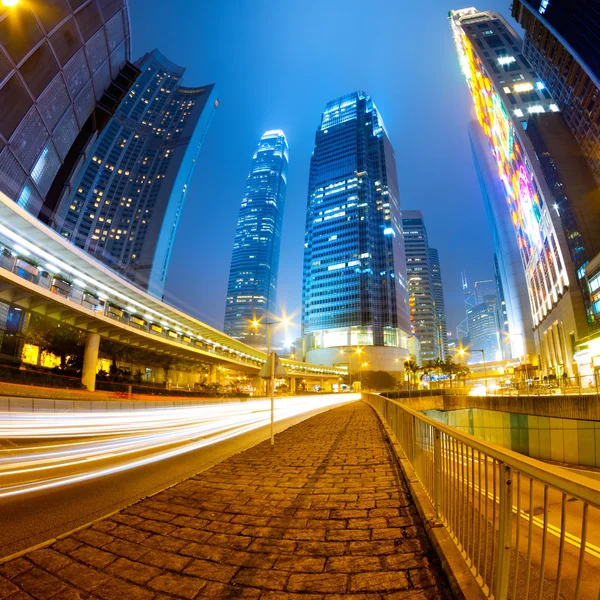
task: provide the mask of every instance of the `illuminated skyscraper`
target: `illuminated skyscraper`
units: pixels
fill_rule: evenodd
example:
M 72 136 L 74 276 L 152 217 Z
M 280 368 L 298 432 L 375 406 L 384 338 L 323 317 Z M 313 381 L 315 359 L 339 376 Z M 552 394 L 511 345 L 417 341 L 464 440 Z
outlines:
M 362 361 L 368 363 L 368 369 L 398 370 L 398 365 L 408 353 L 409 312 L 403 237 L 395 157 L 380 114 L 371 98 L 363 92 L 355 92 L 328 102 L 317 131 L 310 169 L 305 236 L 302 327 L 308 360 L 322 364 L 348 364 L 350 358 L 342 353 L 350 347 L 363 347 L 362 359 L 351 361 L 351 370 L 357 370 Z
M 581 147 L 596 179 L 600 185 L 600 0 L 512 0 L 512 15 L 525 29 L 523 55 L 537 72 L 556 102 L 577 142 Z
M 477 117 L 487 141 L 487 150 L 479 146 L 479 152 L 493 157 L 501 185 L 495 188 L 495 201 L 503 195 L 509 212 L 503 212 L 494 234 L 505 233 L 505 225 L 510 222 L 516 242 L 507 245 L 513 250 L 518 249 L 528 295 L 537 353 L 541 356 L 543 372 L 559 375 L 563 372 L 573 373 L 574 363 L 573 353 L 576 340 L 588 333 L 586 313 L 583 296 L 577 285 L 577 270 L 571 257 L 567 240 L 569 227 L 555 208 L 550 190 L 527 130 L 529 116 L 559 110 L 543 82 L 539 79 L 522 53 L 522 42 L 505 20 L 495 12 L 482 12 L 471 8 L 450 12 L 450 19 L 462 69 L 474 100 Z M 511 288 L 502 281 L 505 300 L 512 292 Z M 509 322 L 511 337 L 515 333 Z M 527 347 L 522 349 L 523 354 L 530 352 Z
M 80 0 L 67 2 L 61 1 L 15 2 L 13 7 L 2 1 L 0 10 L 0 190 L 26 210 L 47 223 L 51 220 L 60 195 L 73 170 L 78 167 L 82 155 L 94 141 L 139 72 L 129 61 L 130 57 L 129 13 L 126 0 Z
M 104 262 L 111 268 L 157 297 L 162 296 L 175 235 L 189 183 L 197 161 L 201 146 L 218 103 L 214 85 L 192 88 L 181 86 L 184 69 L 172 63 L 155 49 L 135 62 L 141 73 L 91 149 L 84 163 L 64 193 L 54 219 L 54 227 L 66 238 Z
M 419 341 L 422 361 L 430 361 L 441 358 L 440 337 L 438 333 L 436 308 L 435 303 L 427 233 L 422 213 L 417 210 L 404 210 L 402 214 L 402 226 L 403 226 L 410 311 L 410 316 L 412 332 Z
M 439 359 L 444 360 L 449 359 L 448 346 L 447 321 L 445 310 L 445 306 L 440 262 L 437 249 L 429 248 L 429 267 L 436 318 L 436 333 L 438 341 L 439 353 Z
M 253 156 L 239 213 L 230 270 L 225 312 L 225 331 L 228 335 L 257 347 L 266 348 L 266 334 L 264 326 L 254 330 L 250 326 L 251 321 L 271 318 L 275 311 L 281 233 L 287 183 L 287 173 L 289 156 L 287 140 L 282 130 L 272 130 L 264 133 Z

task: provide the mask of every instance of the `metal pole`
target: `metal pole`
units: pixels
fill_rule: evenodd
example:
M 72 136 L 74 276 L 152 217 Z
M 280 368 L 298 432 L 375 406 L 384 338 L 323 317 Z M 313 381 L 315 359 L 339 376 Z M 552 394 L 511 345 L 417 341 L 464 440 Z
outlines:
M 494 595 L 497 600 L 506 600 L 508 595 L 511 555 L 512 515 L 513 502 L 512 501 L 512 482 L 511 478 L 512 472 L 511 468 L 507 465 L 501 465 L 500 477 L 499 518 L 497 566 L 496 567 L 496 582 Z
M 274 354 L 270 356 L 271 364 L 270 392 L 271 399 L 270 410 L 270 429 L 271 445 L 274 446 L 274 394 L 275 372 L 275 358 Z M 269 356 L 271 353 L 271 349 L 270 326 L 271 325 L 270 321 L 267 325 L 267 341 Z

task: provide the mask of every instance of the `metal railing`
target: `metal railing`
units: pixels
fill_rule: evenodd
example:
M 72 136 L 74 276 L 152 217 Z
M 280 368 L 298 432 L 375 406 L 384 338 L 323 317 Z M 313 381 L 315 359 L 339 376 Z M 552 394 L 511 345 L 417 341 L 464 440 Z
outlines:
M 362 398 L 379 413 L 392 430 L 432 505 L 439 520 L 447 529 L 486 596 L 498 599 L 598 599 L 600 595 L 600 482 L 571 471 L 541 462 L 488 443 L 449 427 L 408 408 L 397 401 L 364 392 Z

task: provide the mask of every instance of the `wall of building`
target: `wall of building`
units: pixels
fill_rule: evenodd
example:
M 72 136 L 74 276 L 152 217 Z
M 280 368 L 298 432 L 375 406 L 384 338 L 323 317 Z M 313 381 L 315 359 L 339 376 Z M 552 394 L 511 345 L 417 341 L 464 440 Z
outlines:
M 533 458 L 583 466 L 600 467 L 600 421 L 568 419 L 504 412 L 475 408 L 453 411 L 444 411 L 432 410 L 424 413 L 431 418 L 492 443 Z

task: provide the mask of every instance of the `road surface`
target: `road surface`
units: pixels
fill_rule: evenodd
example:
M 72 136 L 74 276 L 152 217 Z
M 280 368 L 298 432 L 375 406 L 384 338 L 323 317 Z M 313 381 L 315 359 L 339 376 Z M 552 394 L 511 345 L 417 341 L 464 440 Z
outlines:
M 0 557 L 4 557 L 55 537 L 119 509 L 199 472 L 228 457 L 269 437 L 270 405 L 266 399 L 246 402 L 171 408 L 159 408 L 101 412 L 85 411 L 63 413 L 45 412 L 0 414 Z M 334 394 L 277 399 L 275 410 L 276 432 L 323 410 L 359 399 L 361 394 Z

